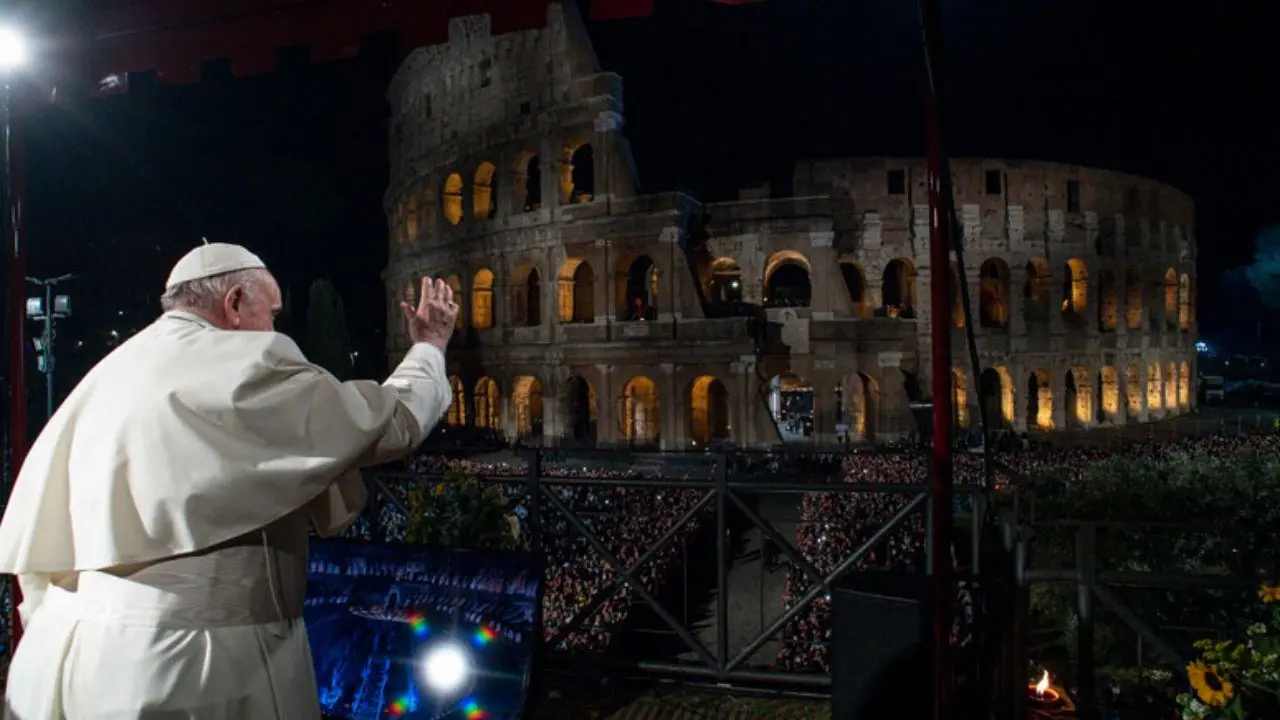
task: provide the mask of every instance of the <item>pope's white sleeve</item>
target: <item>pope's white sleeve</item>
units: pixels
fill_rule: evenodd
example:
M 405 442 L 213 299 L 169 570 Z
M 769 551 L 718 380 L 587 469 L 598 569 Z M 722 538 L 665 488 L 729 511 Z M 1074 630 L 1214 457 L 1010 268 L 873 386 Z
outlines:
M 418 343 L 411 348 L 383 386 L 394 390 L 398 401 L 390 424 L 369 455 L 361 459 L 360 466 L 376 465 L 396 460 L 411 452 L 423 441 L 447 410 L 453 400 L 451 386 L 446 374 L 445 359 L 442 351 L 430 344 Z

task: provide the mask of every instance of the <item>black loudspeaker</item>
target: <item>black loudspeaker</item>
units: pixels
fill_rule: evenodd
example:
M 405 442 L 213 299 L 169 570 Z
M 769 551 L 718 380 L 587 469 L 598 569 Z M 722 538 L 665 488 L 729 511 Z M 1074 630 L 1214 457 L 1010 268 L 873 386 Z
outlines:
M 932 710 L 932 678 L 929 654 L 931 620 L 928 576 L 885 572 L 853 573 L 833 594 L 832 653 L 832 720 L 911 720 L 928 718 Z

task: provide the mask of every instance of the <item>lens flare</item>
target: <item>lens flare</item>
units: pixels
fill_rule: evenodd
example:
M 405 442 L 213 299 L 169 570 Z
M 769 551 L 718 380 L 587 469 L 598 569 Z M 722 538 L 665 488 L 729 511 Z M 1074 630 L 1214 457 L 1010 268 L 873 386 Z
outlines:
M 416 637 L 425 637 L 429 632 L 429 627 L 424 617 L 415 613 L 408 618 L 410 626 Z
M 461 708 L 465 716 L 466 720 L 486 720 L 488 715 L 479 705 L 474 699 L 468 699 L 462 703 Z
M 497 633 L 490 628 L 481 626 L 473 635 L 473 642 L 478 646 L 483 646 L 488 644 L 494 640 L 497 636 Z

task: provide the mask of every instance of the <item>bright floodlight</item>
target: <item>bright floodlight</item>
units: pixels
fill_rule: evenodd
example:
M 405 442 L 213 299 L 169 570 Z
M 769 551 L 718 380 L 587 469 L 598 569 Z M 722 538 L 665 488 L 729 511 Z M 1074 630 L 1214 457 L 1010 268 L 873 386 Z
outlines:
M 466 651 L 456 643 L 435 645 L 427 654 L 422 665 L 425 683 L 433 694 L 445 696 L 458 692 L 463 686 L 470 672 L 468 657 Z
M 28 51 L 25 39 L 18 31 L 10 27 L 0 27 L 0 70 L 12 69 L 24 65 L 28 59 Z

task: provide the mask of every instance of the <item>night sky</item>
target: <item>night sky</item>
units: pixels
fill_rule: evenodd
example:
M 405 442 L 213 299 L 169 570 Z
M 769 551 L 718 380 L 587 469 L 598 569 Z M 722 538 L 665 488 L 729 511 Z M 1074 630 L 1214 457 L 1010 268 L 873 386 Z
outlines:
M 352 334 L 372 373 L 380 373 L 384 302 L 379 273 L 386 263 L 387 231 L 380 201 L 387 181 L 384 90 L 397 61 L 390 41 L 374 38 L 358 60 L 310 67 L 298 52 L 284 52 L 276 74 L 233 81 L 225 64 L 211 63 L 201 85 L 156 88 L 139 79 L 128 96 L 105 99 L 65 98 L 36 112 L 29 139 L 31 275 L 80 274 L 71 291 L 78 314 L 60 329 L 67 383 L 105 352 L 108 332 L 138 329 L 156 316 L 159 289 L 172 262 L 202 237 L 243 243 L 260 252 L 289 289 L 300 313 L 311 279 L 334 279 L 346 303 Z M 1252 238 L 1262 226 L 1280 221 L 1274 20 L 1253 9 L 1206 9 L 1202 3 L 966 1 L 946 3 L 948 113 L 943 125 L 950 154 L 1053 160 L 1135 172 L 1168 182 L 1192 194 L 1198 206 L 1202 334 L 1224 334 L 1239 298 L 1215 300 L 1213 276 L 1252 257 Z M 652 19 L 588 24 L 599 59 L 626 81 L 627 125 L 645 191 L 682 188 L 708 200 L 733 198 L 737 188 L 787 178 L 792 160 L 817 155 L 923 155 L 922 61 L 913 3 L 906 0 L 774 0 L 738 7 L 713 6 L 705 0 L 659 0 Z

